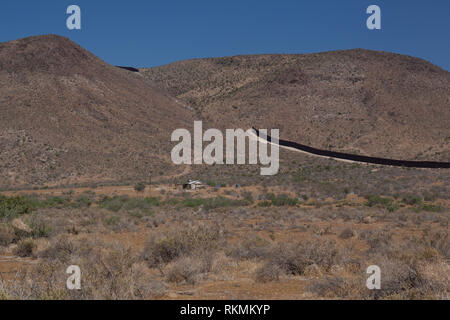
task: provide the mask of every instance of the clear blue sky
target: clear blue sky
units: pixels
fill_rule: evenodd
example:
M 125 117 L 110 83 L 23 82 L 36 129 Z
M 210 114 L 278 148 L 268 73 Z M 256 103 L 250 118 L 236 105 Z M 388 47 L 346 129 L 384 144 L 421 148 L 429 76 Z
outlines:
M 111 64 L 142 67 L 161 65 L 182 59 L 264 53 L 304 53 L 353 48 L 363 48 L 401 53 L 422 58 L 450 71 L 450 0 L 289 0 L 190 0 L 130 0 L 124 1 L 108 0 L 1 0 L 0 13 L 0 41 L 2 42 L 33 35 L 53 33 L 68 37 Z M 72 4 L 80 5 L 82 12 L 82 31 L 69 31 L 66 27 L 66 8 Z M 369 31 L 366 27 L 366 8 L 372 4 L 380 5 L 382 12 L 382 31 Z

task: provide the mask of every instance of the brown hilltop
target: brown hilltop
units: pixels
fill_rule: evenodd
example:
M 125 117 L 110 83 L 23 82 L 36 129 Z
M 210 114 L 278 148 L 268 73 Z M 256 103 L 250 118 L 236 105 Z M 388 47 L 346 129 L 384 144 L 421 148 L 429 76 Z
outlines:
M 0 44 L 0 186 L 4 188 L 18 186 L 48 183 L 69 183 L 93 181 L 121 181 L 138 177 L 147 177 L 171 167 L 170 154 L 170 133 L 177 128 L 191 126 L 193 119 L 190 110 L 154 86 L 140 75 L 111 66 L 66 38 L 53 35 L 26 38 Z
M 93 76 L 97 70 L 93 70 L 92 64 L 96 64 L 96 67 L 106 68 L 109 65 L 67 38 L 55 35 L 44 35 L 25 38 L 1 44 L 0 59 L 0 66 L 2 71 L 10 73 L 32 73 L 36 72 L 45 73 L 61 76 L 69 76 L 78 73 Z
M 215 123 L 216 127 L 241 127 L 280 128 L 282 138 L 320 148 L 383 157 L 416 160 L 450 161 L 450 73 L 423 60 L 398 54 L 358 49 L 301 55 L 261 55 L 189 60 L 154 68 L 140 70 L 144 75 L 196 109 L 197 116 Z

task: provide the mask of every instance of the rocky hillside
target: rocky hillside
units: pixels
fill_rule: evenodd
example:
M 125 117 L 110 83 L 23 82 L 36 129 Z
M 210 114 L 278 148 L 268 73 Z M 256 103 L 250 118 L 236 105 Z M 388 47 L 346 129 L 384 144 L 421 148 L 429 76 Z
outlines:
M 357 49 L 302 55 L 265 55 L 241 56 L 183 61 L 159 67 L 140 70 L 146 77 L 194 108 L 198 117 L 210 121 L 218 128 L 250 127 L 255 126 L 262 128 L 279 128 L 281 136 L 285 139 L 320 148 L 366 155 L 411 160 L 429 160 L 450 161 L 450 73 L 420 59 L 396 54 Z
M 164 173 L 172 165 L 170 159 L 170 134 L 176 128 L 193 126 L 192 111 L 149 83 L 139 74 L 111 66 L 66 38 L 52 35 L 27 38 L 0 44 L 0 188 L 58 183 L 77 183 L 95 181 L 118 181 L 140 179 Z

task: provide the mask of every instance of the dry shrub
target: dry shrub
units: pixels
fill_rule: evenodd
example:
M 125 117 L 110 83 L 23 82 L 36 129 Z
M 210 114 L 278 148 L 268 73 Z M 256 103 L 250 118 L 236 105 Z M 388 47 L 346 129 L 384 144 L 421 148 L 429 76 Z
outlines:
M 372 293 L 375 298 L 388 297 L 392 296 L 394 297 L 405 298 L 413 294 L 414 289 L 420 289 L 423 285 L 423 280 L 416 264 L 409 264 L 399 260 L 383 257 L 374 263 L 379 266 L 381 270 L 381 290 L 377 290 Z
M 432 292 L 428 294 L 430 298 L 448 300 L 450 299 L 450 276 L 449 278 L 450 270 L 450 264 L 445 261 L 439 261 L 434 263 L 424 263 L 421 270 L 424 281 L 430 285 L 427 286 L 432 288 Z
M 379 266 L 381 270 L 381 290 L 368 290 L 364 293 L 364 297 L 378 299 L 415 299 L 438 298 L 444 297 L 446 291 L 447 295 L 450 290 L 448 281 L 444 278 L 433 277 L 433 275 L 424 271 L 430 270 L 430 266 L 434 266 L 434 271 L 441 270 L 447 266 L 449 261 L 445 259 L 448 253 L 449 241 L 448 235 L 444 232 L 426 232 L 423 237 L 419 238 L 415 237 L 409 238 L 405 238 L 399 241 L 392 241 L 392 233 L 383 231 L 370 230 L 361 233 L 360 237 L 367 241 L 371 248 L 366 252 L 367 258 L 366 265 L 374 264 Z
M 59 261 L 63 263 L 67 263 L 75 252 L 80 250 L 80 248 L 77 248 L 75 243 L 65 236 L 57 237 L 48 248 L 41 252 L 40 252 L 39 256 L 45 259 L 50 260 L 54 260 Z M 87 249 L 92 247 L 86 246 Z
M 336 276 L 331 277 L 327 277 L 323 279 L 312 280 L 308 285 L 307 290 L 312 293 L 319 297 L 324 298 L 339 298 L 343 299 L 350 298 L 362 298 L 363 293 L 366 289 L 365 288 L 365 283 L 364 279 L 360 278 L 347 278 Z
M 15 238 L 15 235 L 14 230 L 11 225 L 10 225 L 6 223 L 0 223 L 0 246 L 7 246 L 13 242 Z
M 346 228 L 340 233 L 339 237 L 342 239 L 349 239 L 353 237 L 354 237 L 355 233 L 351 228 Z
M 42 262 L 18 274 L 13 281 L 0 281 L 0 296 L 10 299 L 143 299 L 162 295 L 165 290 L 163 285 L 154 281 L 151 277 L 148 267 L 143 263 L 138 261 L 138 257 L 134 256 L 128 247 L 116 243 L 112 244 L 94 240 L 82 239 L 58 246 L 59 241 L 55 241 L 42 255 Z M 66 290 L 66 282 L 67 278 L 66 269 L 70 265 L 78 265 L 81 270 L 81 290 Z
M 392 236 L 393 236 L 392 232 L 384 230 L 369 229 L 359 232 L 359 239 L 366 240 L 372 253 L 378 252 L 382 253 L 389 250 L 392 243 Z
M 419 299 L 442 298 L 444 292 L 449 292 L 450 288 L 445 279 L 437 279 L 426 275 L 424 271 L 430 263 L 413 259 L 408 260 L 400 258 L 382 256 L 374 258 L 373 263 L 379 266 L 381 270 L 381 290 L 367 290 L 365 294 L 366 298 L 383 299 Z
M 366 280 L 368 276 L 365 272 L 346 277 L 338 276 L 328 277 L 324 279 L 312 280 L 307 289 L 318 297 L 327 298 L 350 299 L 448 299 L 450 290 L 450 284 L 448 278 L 449 267 L 448 264 L 432 264 L 402 261 L 397 259 L 391 259 L 384 257 L 376 257 L 378 258 L 370 262 L 379 266 L 381 270 L 381 289 L 377 290 L 369 290 L 366 286 Z
M 20 257 L 28 257 L 32 256 L 35 249 L 36 249 L 36 245 L 33 239 L 31 238 L 27 238 L 29 239 L 22 239 L 17 243 L 17 247 L 13 250 L 14 254 Z
M 440 231 L 428 232 L 424 234 L 421 240 L 422 243 L 427 246 L 436 250 L 441 254 L 444 259 L 450 260 L 450 235 L 447 230 L 445 231 Z
M 212 262 L 211 271 L 212 274 L 217 275 L 226 273 L 234 268 L 237 264 L 235 260 L 228 256 L 223 252 L 220 251 L 216 253 Z
M 268 262 L 266 262 L 256 270 L 255 275 L 255 281 L 264 283 L 274 281 L 278 281 L 282 271 L 278 265 Z
M 166 277 L 167 281 L 171 282 L 180 283 L 185 282 L 189 284 L 194 284 L 206 277 L 207 273 L 211 271 L 213 256 L 214 255 L 210 253 L 206 253 L 200 256 L 199 255 L 191 256 L 185 256 L 178 259 L 168 266 L 169 269 Z
M 180 257 L 190 255 L 198 252 L 202 252 L 216 251 L 219 247 L 221 240 L 223 239 L 221 230 L 216 226 L 198 225 L 200 226 L 188 227 L 182 227 L 173 229 L 156 235 L 152 233 L 148 240 L 142 254 L 142 257 L 150 267 L 158 267 L 166 264 Z
M 241 259 L 247 259 L 260 258 L 265 256 L 269 253 L 270 249 L 270 242 L 262 238 L 256 233 L 253 233 L 246 236 L 243 241 L 235 245 L 231 246 L 227 251 L 228 255 L 234 258 Z
M 339 251 L 334 240 L 324 240 L 320 238 L 314 238 L 311 240 L 293 243 L 285 243 L 276 245 L 271 251 L 268 262 L 277 266 L 287 274 L 300 275 L 304 274 L 306 268 L 311 265 L 315 264 L 319 267 L 326 271 L 329 271 L 331 267 L 339 262 Z

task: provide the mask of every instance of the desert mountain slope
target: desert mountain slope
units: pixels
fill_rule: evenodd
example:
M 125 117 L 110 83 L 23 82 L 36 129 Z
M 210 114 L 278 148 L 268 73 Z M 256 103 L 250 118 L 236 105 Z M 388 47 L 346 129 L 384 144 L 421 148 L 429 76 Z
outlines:
M 285 139 L 319 148 L 367 155 L 410 160 L 450 160 L 450 73 L 423 60 L 407 56 L 383 52 L 356 49 L 303 55 L 261 55 L 203 59 L 183 61 L 159 67 L 140 70 L 146 77 L 196 109 L 198 117 L 209 121 L 219 128 L 248 128 L 252 126 L 263 128 L 279 128 L 281 136 Z
M 192 111 L 152 85 L 140 75 L 109 65 L 68 39 L 53 35 L 46 35 L 27 38 L 0 44 L 0 186 L 4 188 L 27 185 L 40 185 L 44 183 L 75 183 L 93 181 L 119 181 L 136 177 L 149 177 L 156 172 L 165 171 L 170 165 L 170 134 L 174 129 L 192 126 Z

